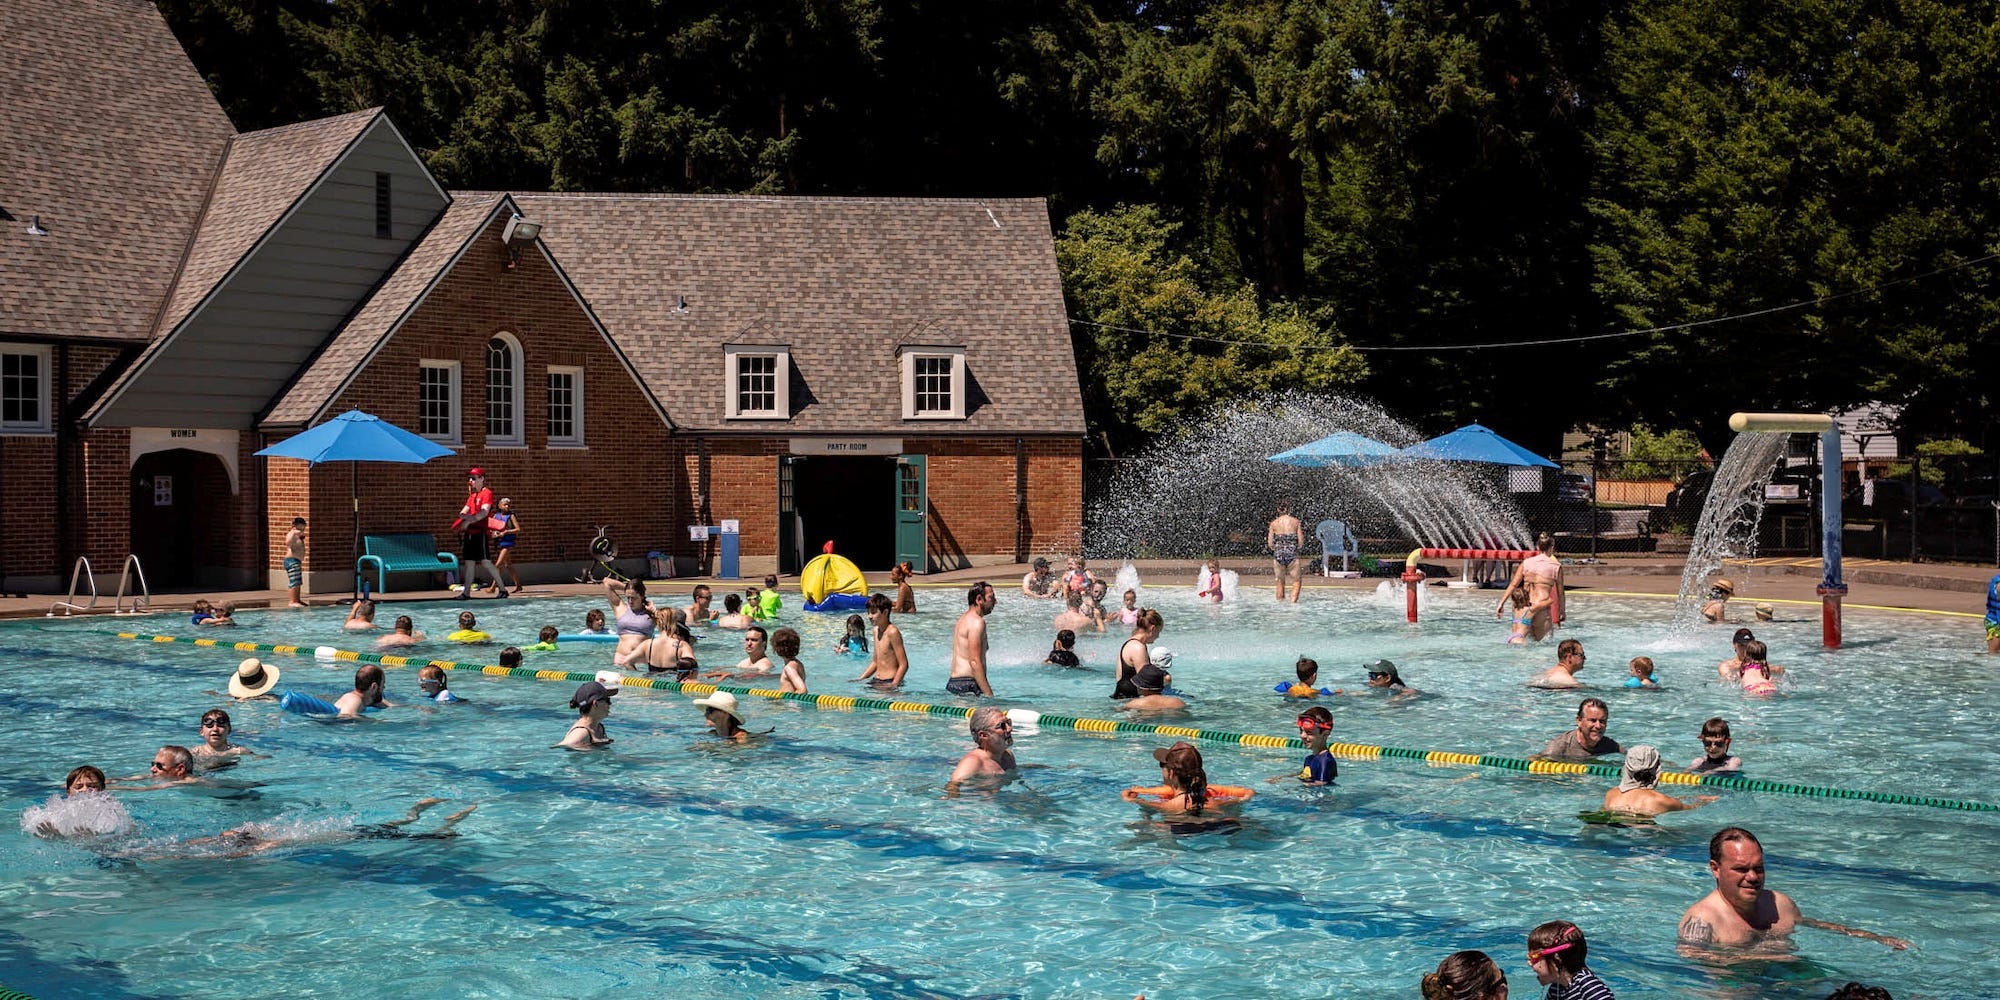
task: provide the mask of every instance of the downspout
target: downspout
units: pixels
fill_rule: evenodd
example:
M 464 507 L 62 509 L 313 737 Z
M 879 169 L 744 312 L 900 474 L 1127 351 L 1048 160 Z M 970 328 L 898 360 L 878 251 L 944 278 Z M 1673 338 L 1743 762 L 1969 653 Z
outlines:
M 75 557 L 73 542 L 68 463 L 73 432 L 69 418 L 69 382 L 70 352 L 68 343 L 57 343 L 56 348 L 56 369 L 51 396 L 55 413 L 54 470 L 55 474 L 54 495 L 56 522 L 56 564 L 52 571 L 58 578 Z
M 1030 527 L 1027 496 L 1027 482 L 1028 464 L 1024 438 L 1018 436 L 1015 440 L 1015 478 L 1016 534 L 1014 560 L 1017 564 L 1029 561 Z

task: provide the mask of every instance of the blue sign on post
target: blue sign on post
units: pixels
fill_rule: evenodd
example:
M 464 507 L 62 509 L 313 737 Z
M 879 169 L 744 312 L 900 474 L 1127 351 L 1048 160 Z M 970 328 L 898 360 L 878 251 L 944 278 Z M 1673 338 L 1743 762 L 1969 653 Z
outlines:
M 739 542 L 740 538 L 739 521 L 735 519 L 722 519 L 718 528 L 720 565 L 717 577 L 724 579 L 740 579 L 739 564 Z

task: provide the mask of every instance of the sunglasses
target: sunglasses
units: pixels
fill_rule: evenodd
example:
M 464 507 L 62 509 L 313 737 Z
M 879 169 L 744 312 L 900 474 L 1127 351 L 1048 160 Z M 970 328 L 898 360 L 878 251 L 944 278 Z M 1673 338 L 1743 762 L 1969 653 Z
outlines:
M 1713 747 L 1726 745 L 1729 741 L 1729 738 L 1717 738 L 1701 737 L 1701 743 L 1705 746 Z
M 205 720 L 200 723 L 200 728 L 204 729 L 215 728 L 229 728 L 230 724 L 220 720 Z
M 164 771 L 168 766 L 156 761 L 155 761 L 150 764 L 150 770 L 155 771 Z

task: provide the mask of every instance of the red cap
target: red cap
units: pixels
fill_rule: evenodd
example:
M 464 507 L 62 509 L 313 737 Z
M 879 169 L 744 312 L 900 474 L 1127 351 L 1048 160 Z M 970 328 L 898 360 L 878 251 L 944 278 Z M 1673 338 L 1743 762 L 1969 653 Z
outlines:
M 483 468 L 479 467 L 473 467 L 468 472 L 468 478 L 484 478 L 485 474 Z

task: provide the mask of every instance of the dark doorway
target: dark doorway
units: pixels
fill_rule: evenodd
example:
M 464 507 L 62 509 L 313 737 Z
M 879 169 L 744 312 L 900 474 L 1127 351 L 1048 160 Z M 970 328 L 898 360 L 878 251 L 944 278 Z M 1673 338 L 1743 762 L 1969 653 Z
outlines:
M 139 558 L 148 583 L 155 591 L 210 582 L 214 574 L 201 572 L 205 568 L 222 568 L 230 565 L 228 512 L 230 494 L 227 470 L 215 456 L 182 448 L 142 455 L 132 466 L 131 549 Z
M 832 540 L 837 551 L 865 571 L 886 571 L 895 561 L 896 461 L 893 457 L 838 457 L 804 456 L 792 458 L 792 500 L 799 521 L 803 555 L 807 558 L 818 555 L 824 542 Z

